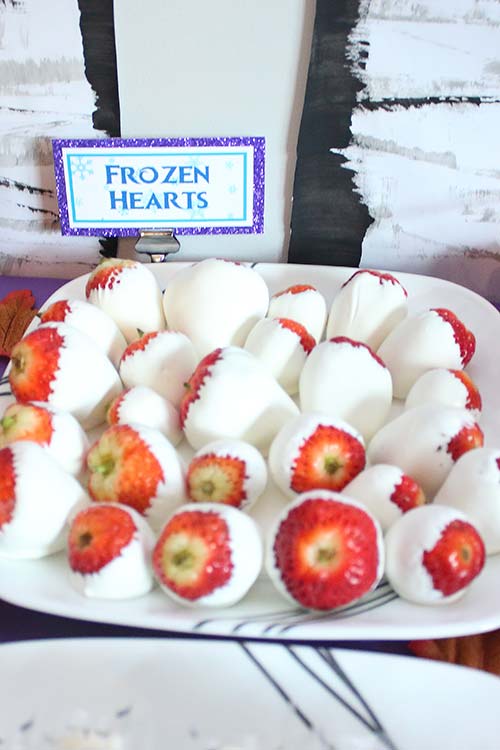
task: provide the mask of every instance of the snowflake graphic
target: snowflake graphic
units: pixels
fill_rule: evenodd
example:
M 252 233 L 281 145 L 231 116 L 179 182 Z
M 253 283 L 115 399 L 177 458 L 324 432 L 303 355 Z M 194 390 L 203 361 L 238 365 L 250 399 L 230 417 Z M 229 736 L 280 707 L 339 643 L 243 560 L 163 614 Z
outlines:
M 235 194 L 237 191 L 237 186 L 234 184 L 233 184 L 229 186 L 228 191 L 231 194 Z
M 92 163 L 92 159 L 80 156 L 73 156 L 70 161 L 71 169 L 72 174 L 79 177 L 83 181 L 89 176 L 94 174 L 93 170 L 91 167 Z
M 187 211 L 186 214 L 188 219 L 190 220 L 203 219 L 205 216 L 205 210 L 203 209 L 198 208 L 194 208 L 190 211 Z

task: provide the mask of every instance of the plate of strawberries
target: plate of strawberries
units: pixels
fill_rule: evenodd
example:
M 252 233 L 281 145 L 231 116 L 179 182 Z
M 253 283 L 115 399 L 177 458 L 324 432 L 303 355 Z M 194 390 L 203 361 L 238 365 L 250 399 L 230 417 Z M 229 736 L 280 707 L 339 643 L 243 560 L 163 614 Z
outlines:
M 247 637 L 319 640 L 417 639 L 447 637 L 488 631 L 500 626 L 500 395 L 495 376 L 495 357 L 500 337 L 500 319 L 493 305 L 464 287 L 436 278 L 366 269 L 233 262 L 212 258 L 198 262 L 146 265 L 132 260 L 106 259 L 90 274 L 64 284 L 45 304 L 38 319 L 13 350 L 0 401 L 0 597 L 36 610 L 82 619 L 163 630 Z

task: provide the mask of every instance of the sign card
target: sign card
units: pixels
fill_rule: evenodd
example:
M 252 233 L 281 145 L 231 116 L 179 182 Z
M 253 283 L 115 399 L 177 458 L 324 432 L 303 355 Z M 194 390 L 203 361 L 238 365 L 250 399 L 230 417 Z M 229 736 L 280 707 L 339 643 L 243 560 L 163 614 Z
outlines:
M 231 233 L 263 233 L 264 207 L 265 139 L 261 137 L 242 137 L 236 138 L 140 139 L 73 140 L 57 139 L 53 141 L 54 164 L 62 234 L 69 235 L 126 236 L 136 235 L 142 230 L 174 230 L 176 234 Z

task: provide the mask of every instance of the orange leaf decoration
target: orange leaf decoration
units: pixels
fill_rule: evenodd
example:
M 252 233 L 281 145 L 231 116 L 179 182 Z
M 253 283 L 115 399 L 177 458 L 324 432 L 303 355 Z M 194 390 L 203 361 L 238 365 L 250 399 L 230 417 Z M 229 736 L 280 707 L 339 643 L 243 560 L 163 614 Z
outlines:
M 0 302 L 0 356 L 10 357 L 14 346 L 23 336 L 31 320 L 36 316 L 37 312 L 33 307 L 35 300 L 31 291 L 26 289 L 9 292 Z
M 491 632 L 482 634 L 444 639 L 413 641 L 409 643 L 409 648 L 415 655 L 430 659 L 448 662 L 454 664 L 458 664 L 483 670 L 500 676 L 500 629 Z

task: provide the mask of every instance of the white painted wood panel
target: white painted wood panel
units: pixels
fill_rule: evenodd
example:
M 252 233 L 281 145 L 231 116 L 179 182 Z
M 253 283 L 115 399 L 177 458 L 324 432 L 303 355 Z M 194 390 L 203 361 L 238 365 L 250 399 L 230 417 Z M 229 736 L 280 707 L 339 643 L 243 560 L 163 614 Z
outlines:
M 95 107 L 94 95 L 85 77 L 77 0 L 22 0 L 18 4 L 1 7 L 0 49 L 0 273 L 27 275 L 34 273 L 64 277 L 86 272 L 99 258 L 98 238 L 62 238 L 57 222 L 58 213 L 52 160 L 51 137 L 102 137 L 92 127 L 92 112 Z
M 201 258 L 214 255 L 240 260 L 283 261 L 287 255 L 296 146 L 308 66 L 315 5 L 314 0 L 255 0 L 251 3 L 220 0 L 213 2 L 202 0 L 115 0 L 114 9 L 122 137 L 142 137 L 264 136 L 266 140 L 266 176 L 264 233 L 260 235 L 220 235 L 182 236 L 179 260 Z
M 352 115 L 352 143 L 344 150 L 332 149 L 348 158 L 346 167 L 355 170 L 354 182 L 374 221 L 363 240 L 361 265 L 433 274 L 454 280 L 500 302 L 500 149 L 497 141 L 500 130 L 500 2 L 489 0 L 421 0 L 375 0 L 365 4 L 365 14 L 351 36 L 350 57 L 355 65 L 363 44 L 369 43 L 365 69 L 357 65 L 356 72 L 364 84 L 359 106 Z M 407 100 L 403 107 L 395 99 Z

